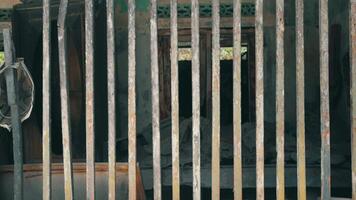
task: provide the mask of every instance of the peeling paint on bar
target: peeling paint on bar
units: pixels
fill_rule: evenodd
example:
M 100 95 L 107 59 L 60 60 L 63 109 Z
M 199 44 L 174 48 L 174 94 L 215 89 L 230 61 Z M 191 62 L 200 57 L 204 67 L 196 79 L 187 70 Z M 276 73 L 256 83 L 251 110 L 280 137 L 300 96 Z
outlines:
M 63 154 L 64 176 L 64 180 L 65 200 L 73 200 L 73 180 L 72 171 L 71 148 L 71 131 L 70 110 L 68 88 L 67 60 L 66 37 L 66 22 L 67 12 L 68 0 L 61 0 L 60 5 L 58 19 L 58 42 L 59 64 L 60 79 L 61 111 L 62 133 Z
M 212 25 L 212 114 L 212 160 L 212 199 L 216 200 L 220 199 L 220 21 L 219 0 L 212 0 L 212 6 L 213 10 L 212 15 L 213 24 Z
M 17 104 L 18 99 L 17 94 L 17 78 L 16 73 L 14 69 L 10 67 L 10 68 L 5 71 L 6 86 L 7 92 L 7 102 L 10 107 L 11 111 L 11 123 L 13 142 L 13 147 L 14 169 L 14 200 L 23 200 L 23 140 L 21 123 L 19 113 L 19 107 Z M 15 56 L 13 51 L 13 47 L 12 36 L 10 29 L 4 29 L 3 32 L 4 41 L 5 61 L 5 65 L 8 66 L 14 64 L 14 60 Z
M 42 189 L 43 197 L 42 195 L 43 200 L 51 200 L 51 128 L 50 130 L 51 124 L 51 69 L 50 65 L 51 61 L 51 10 L 50 8 L 51 0 L 44 0 L 43 3 L 43 61 L 42 88 L 43 104 L 42 115 L 43 133 L 42 142 L 43 172 L 43 191 Z
M 330 199 L 331 192 L 330 167 L 330 123 L 329 100 L 329 43 L 328 39 L 329 35 L 328 18 L 328 0 L 319 0 L 319 20 L 320 42 L 320 100 L 321 130 L 321 199 Z
M 94 122 L 94 44 L 94 13 L 93 0 L 85 0 L 85 62 L 85 66 L 86 96 L 86 161 L 87 165 L 86 180 L 86 189 L 87 199 L 94 200 L 95 198 L 95 145 Z
M 151 14 L 150 22 L 150 26 L 151 58 L 151 75 L 152 107 L 152 123 L 153 159 L 153 173 L 154 195 L 154 200 L 161 200 L 161 176 L 160 153 L 160 121 L 159 90 L 159 78 L 158 55 L 158 51 L 157 28 L 157 0 L 151 0 L 151 9 L 150 16 Z
M 192 150 L 193 157 L 192 155 L 193 161 L 193 200 L 201 200 L 201 181 L 200 158 L 200 68 L 199 35 L 199 4 L 198 0 L 192 0 L 191 3 L 192 10 L 191 19 L 192 17 L 191 24 L 192 62 L 192 120 L 193 118 L 192 125 Z
M 297 177 L 298 187 L 298 200 L 306 200 L 306 181 L 305 146 L 305 113 L 304 98 L 305 94 L 304 89 L 304 5 L 303 0 L 296 0 L 296 68 L 297 70 L 296 75 L 297 85 L 296 83 L 297 91 L 297 96 L 296 94 L 297 102 L 297 173 L 298 179 Z
M 263 34 L 263 0 L 256 0 L 256 22 L 255 26 L 256 30 L 256 64 L 256 199 L 260 200 L 264 199 L 264 115 L 264 85 L 263 80 L 264 82 L 263 67 Z
M 171 77 L 171 81 L 172 115 L 172 200 L 180 200 L 180 179 L 179 148 L 179 90 L 178 53 L 178 37 L 177 14 L 177 0 L 171 0 L 171 6 L 170 4 L 171 14 L 171 28 L 170 26 L 171 34 Z
M 285 189 L 284 160 L 284 130 L 285 132 L 284 123 L 285 118 L 284 101 L 284 27 L 284 0 L 276 0 L 276 149 L 277 153 L 276 180 L 276 195 L 278 200 L 285 200 Z
M 128 174 L 129 188 L 129 200 L 136 200 L 136 159 L 137 161 L 136 154 L 136 83 L 135 85 L 136 77 L 136 56 L 135 52 L 136 40 L 135 17 L 135 0 L 128 0 L 128 41 L 130 41 L 128 44 L 128 105 L 128 136 L 129 154 L 128 158 L 129 168 Z
M 234 50 L 233 61 L 233 131 L 234 137 L 233 135 L 234 143 L 233 141 L 234 147 L 234 200 L 242 200 L 242 160 L 241 125 L 241 0 L 234 0 L 233 28 L 233 46 Z
M 350 53 L 351 75 L 351 99 L 352 127 L 351 131 L 352 131 L 351 135 L 352 141 L 352 199 L 356 199 L 356 13 L 356 0 L 351 0 L 350 3 Z
M 106 6 L 107 16 L 107 67 L 108 101 L 108 163 L 108 174 L 109 172 L 108 181 L 108 200 L 116 200 L 116 106 L 115 101 L 116 103 L 115 92 L 116 75 L 115 64 L 115 38 L 114 19 L 115 15 L 114 8 L 114 0 L 107 0 Z

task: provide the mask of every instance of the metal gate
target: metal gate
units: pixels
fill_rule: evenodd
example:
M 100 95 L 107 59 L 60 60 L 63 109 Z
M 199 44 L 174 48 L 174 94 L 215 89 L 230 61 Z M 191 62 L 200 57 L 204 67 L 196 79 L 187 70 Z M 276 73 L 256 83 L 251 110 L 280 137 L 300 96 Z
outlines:
M 331 199 L 330 162 L 330 123 L 329 100 L 329 67 L 328 0 L 320 0 L 319 13 L 320 53 L 320 63 L 321 147 L 321 199 Z M 94 125 L 94 54 L 93 39 L 94 35 L 93 0 L 85 0 L 85 65 L 86 101 L 86 193 L 87 199 L 95 199 Z M 285 199 L 284 147 L 285 139 L 284 133 L 285 129 L 284 118 L 285 111 L 284 92 L 284 50 L 284 0 L 276 0 L 276 131 L 276 148 L 277 156 L 276 179 L 276 195 L 279 200 Z M 234 199 L 242 199 L 242 193 L 241 112 L 241 50 L 241 0 L 233 0 L 233 108 L 234 158 L 233 177 Z M 212 139 L 212 199 L 220 199 L 220 65 L 219 61 L 220 39 L 220 27 L 219 0 L 212 0 Z M 263 22 L 263 0 L 256 0 L 255 32 L 256 50 L 256 186 L 257 199 L 264 199 L 264 82 L 263 45 L 264 41 Z M 304 11 L 303 0 L 296 0 L 296 11 L 297 115 L 297 153 L 298 199 L 306 199 L 305 129 L 304 82 Z M 71 154 L 71 141 L 68 96 L 66 36 L 66 21 L 68 0 L 61 0 L 58 21 L 58 37 L 60 65 L 61 111 L 63 142 L 63 155 L 65 194 L 65 199 L 73 199 L 73 180 Z M 136 150 L 136 60 L 135 49 L 136 45 L 135 14 L 135 0 L 128 0 L 128 70 L 128 129 L 129 157 L 128 164 L 129 200 L 137 200 L 136 187 L 136 169 L 137 165 Z M 51 132 L 50 127 L 51 93 L 50 88 L 51 76 L 50 55 L 51 47 L 50 8 L 51 0 L 43 0 L 43 199 L 51 199 Z M 193 143 L 193 200 L 201 199 L 200 142 L 200 117 L 199 30 L 199 0 L 191 0 L 192 81 Z M 116 155 L 115 76 L 114 0 L 107 0 L 107 56 L 108 112 L 109 164 L 108 189 L 109 199 L 116 199 Z M 177 0 L 170 0 L 170 19 L 171 43 L 170 56 L 171 61 L 172 125 L 172 199 L 180 199 L 179 140 L 178 51 Z M 159 99 L 159 78 L 157 34 L 157 0 L 151 0 L 150 15 L 151 41 L 152 116 L 153 148 L 153 167 L 154 199 L 161 199 L 160 134 Z M 352 197 L 356 200 L 356 32 L 356 0 L 350 0 L 350 59 L 351 69 L 352 139 Z M 15 117 L 13 123 L 14 157 L 15 164 L 14 199 L 23 199 L 22 146 L 21 130 L 16 128 L 19 122 Z M 8 30 L 4 30 L 5 37 L 6 65 L 12 65 L 11 45 L 7 45 L 6 41 L 10 40 Z M 11 106 L 12 114 L 16 117 L 16 106 Z

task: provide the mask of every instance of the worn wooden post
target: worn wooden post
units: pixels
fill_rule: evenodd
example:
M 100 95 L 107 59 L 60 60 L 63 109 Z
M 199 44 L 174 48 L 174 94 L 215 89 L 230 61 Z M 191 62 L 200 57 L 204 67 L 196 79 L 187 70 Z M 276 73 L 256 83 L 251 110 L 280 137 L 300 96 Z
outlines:
M 351 90 L 350 95 L 351 93 L 352 119 L 352 131 L 351 135 L 352 141 L 352 199 L 355 200 L 356 198 L 356 13 L 356 0 L 351 0 L 350 3 L 350 53 L 351 75 Z
M 171 52 L 170 56 L 171 60 L 171 82 L 172 114 L 172 200 L 180 200 L 180 179 L 179 150 L 179 93 L 178 56 L 178 38 L 177 15 L 177 0 L 170 0 L 171 3 L 170 7 L 171 11 L 171 24 L 170 28 L 171 32 Z
M 284 162 L 284 133 L 285 129 L 284 124 L 285 117 L 284 106 L 284 0 L 276 0 L 276 142 L 277 160 L 276 175 L 277 173 L 276 182 L 276 195 L 278 200 L 285 200 L 285 189 Z
M 160 153 L 160 118 L 159 111 L 160 113 L 159 98 L 159 78 L 158 55 L 157 30 L 157 0 L 151 0 L 150 25 L 151 58 L 151 80 L 152 102 L 152 123 L 153 159 L 153 173 L 154 195 L 154 200 L 161 200 L 161 176 Z
M 43 168 L 43 190 L 42 188 L 43 196 L 42 196 L 43 200 L 51 200 L 51 127 L 51 65 L 51 11 L 50 7 L 51 3 L 51 0 L 44 0 L 43 3 L 43 64 L 42 89 L 43 87 L 42 94 L 43 101 L 42 108 L 42 125 L 43 129 L 42 144 Z
M 107 74 L 108 96 L 108 161 L 109 159 L 108 168 L 109 173 L 108 180 L 108 190 L 109 200 L 116 200 L 116 106 L 115 87 L 116 83 L 115 56 L 115 40 L 114 17 L 114 0 L 107 0 L 106 6 L 107 10 Z
M 321 196 L 322 200 L 326 200 L 330 199 L 331 190 L 330 185 L 331 185 L 330 181 L 331 176 L 330 175 L 330 123 L 329 100 L 329 38 L 328 5 L 328 0 L 319 0 L 319 16 L 320 50 L 320 96 L 321 100 L 320 104 L 321 120 Z
M 67 62 L 66 37 L 66 20 L 67 12 L 68 0 L 61 0 L 60 5 L 58 19 L 58 37 L 59 59 L 60 85 L 61 105 L 61 112 L 62 132 L 63 154 L 64 175 L 64 179 L 65 199 L 69 200 L 73 199 L 73 183 L 72 172 L 71 149 L 71 132 L 70 109 L 68 93 L 68 85 Z
M 18 102 L 17 78 L 16 70 L 10 67 L 5 71 L 6 84 L 7 90 L 7 100 L 11 110 L 11 123 L 13 142 L 14 169 L 14 200 L 23 200 L 23 144 L 22 139 L 23 141 L 22 133 L 21 122 L 19 114 L 19 108 L 17 104 Z M 15 60 L 15 56 L 13 51 L 13 47 L 12 37 L 10 29 L 4 29 L 3 32 L 4 41 L 5 61 L 5 66 L 10 66 L 14 64 Z
M 201 183 L 200 176 L 201 178 L 200 161 L 200 68 L 199 35 L 199 4 L 198 0 L 191 0 L 191 29 L 192 59 L 192 117 L 192 132 L 193 170 L 193 200 L 200 200 L 201 196 Z
M 213 22 L 212 27 L 212 199 L 216 200 L 220 199 L 220 7 L 219 0 L 212 0 L 212 18 Z
M 256 0 L 256 17 L 255 15 L 256 20 L 255 24 L 256 32 L 256 66 L 256 195 L 257 199 L 260 200 L 264 199 L 264 108 L 264 85 L 263 80 L 264 82 L 263 67 L 263 42 L 264 44 L 263 35 L 263 0 Z
M 128 145 L 129 154 L 128 159 L 129 168 L 128 172 L 129 188 L 129 200 L 136 200 L 136 155 L 136 82 L 135 84 L 136 78 L 136 55 L 135 51 L 136 43 L 135 15 L 135 0 L 128 0 L 128 40 L 130 41 L 128 44 L 128 89 L 128 137 L 129 137 L 128 141 Z
M 233 23 L 233 45 L 234 51 L 233 49 L 234 54 L 233 61 L 233 131 L 234 137 L 233 135 L 234 145 L 234 199 L 238 200 L 242 199 L 242 165 L 241 126 L 241 0 L 234 0 Z
M 87 199 L 91 200 L 95 199 L 95 145 L 94 122 L 94 15 L 93 0 L 85 0 L 85 61 L 85 65 L 86 95 L 86 162 L 87 166 L 86 177 L 86 189 Z
M 297 96 L 296 94 L 297 101 L 297 176 L 298 176 L 297 180 L 298 184 L 298 200 L 306 200 L 306 177 L 305 154 L 305 113 L 304 98 L 305 94 L 304 83 L 304 5 L 303 0 L 296 0 L 296 70 L 297 68 L 296 77 Z

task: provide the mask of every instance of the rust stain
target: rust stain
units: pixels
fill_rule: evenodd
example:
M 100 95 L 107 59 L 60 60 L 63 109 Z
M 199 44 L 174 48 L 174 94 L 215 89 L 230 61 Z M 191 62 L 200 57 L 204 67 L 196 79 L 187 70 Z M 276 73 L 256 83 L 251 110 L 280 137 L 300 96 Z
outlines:
M 321 149 L 321 199 L 330 199 L 331 192 L 330 191 L 330 180 L 329 182 L 330 174 L 330 125 L 329 102 L 329 56 L 328 49 L 329 43 L 328 36 L 329 38 L 328 23 L 328 0 L 320 0 L 319 15 L 320 47 L 320 80 L 321 112 L 321 142 L 322 140 Z

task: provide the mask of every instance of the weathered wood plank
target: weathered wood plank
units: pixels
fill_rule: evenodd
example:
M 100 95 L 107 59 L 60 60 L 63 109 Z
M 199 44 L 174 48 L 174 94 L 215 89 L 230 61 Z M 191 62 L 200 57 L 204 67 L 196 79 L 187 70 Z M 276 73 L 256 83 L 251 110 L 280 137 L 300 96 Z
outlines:
M 220 17 L 219 0 L 212 0 L 212 21 L 213 19 L 212 28 L 212 199 L 216 200 L 220 199 Z
M 180 200 L 180 180 L 179 147 L 179 87 L 178 54 L 178 36 L 177 13 L 177 0 L 171 0 L 171 14 L 170 18 L 171 24 L 170 22 L 171 40 L 171 52 L 170 56 L 171 60 L 171 80 L 172 114 L 172 200 Z
M 42 109 L 42 133 L 43 131 L 42 141 L 43 177 L 43 197 L 42 195 L 43 200 L 51 200 L 51 128 L 50 130 L 51 124 L 51 65 L 50 67 L 51 59 L 51 10 L 50 8 L 51 0 L 44 0 L 43 3 L 43 62 L 42 85 L 42 96 L 43 100 Z
M 7 92 L 7 100 L 11 110 L 11 123 L 13 142 L 13 147 L 14 169 L 14 200 L 23 200 L 23 140 L 21 123 L 19 113 L 19 108 L 17 104 L 18 103 L 17 90 L 17 78 L 15 69 L 10 68 L 5 71 L 6 84 Z M 3 32 L 4 41 L 5 61 L 5 66 L 10 66 L 14 64 L 15 60 L 15 56 L 13 51 L 13 47 L 12 36 L 10 29 L 4 29 Z
M 95 199 L 95 146 L 94 121 L 94 45 L 93 47 L 94 40 L 94 13 L 93 0 L 85 0 L 85 66 L 86 96 L 86 164 L 87 162 L 86 187 L 87 199 L 91 200 Z
M 255 25 L 256 33 L 255 37 L 256 45 L 256 189 L 257 199 L 260 200 L 264 199 L 264 112 L 264 86 L 263 79 L 264 81 L 263 68 L 263 42 L 264 44 L 263 35 L 263 0 L 256 0 L 256 20 Z
M 193 118 L 192 127 L 192 137 L 193 171 L 193 200 L 201 200 L 201 185 L 200 174 L 201 176 L 200 167 L 200 66 L 199 35 L 199 4 L 198 0 L 191 0 L 191 27 L 192 61 L 192 114 Z
M 116 200 L 116 105 L 115 88 L 116 84 L 115 55 L 115 38 L 114 19 L 115 15 L 114 8 L 114 0 L 106 0 L 107 22 L 107 67 L 108 101 L 108 162 L 109 160 L 108 167 L 108 174 L 109 172 L 108 181 L 108 190 L 109 200 Z
M 242 159 L 241 126 L 241 0 L 234 0 L 233 27 L 233 46 L 234 50 L 233 65 L 233 123 L 233 129 L 234 137 L 233 135 L 234 145 L 234 199 L 238 200 L 242 199 Z
M 135 0 L 128 0 L 128 40 L 130 41 L 128 44 L 128 88 L 128 133 L 129 155 L 128 159 L 129 165 L 129 200 L 136 200 L 136 184 L 137 186 L 136 179 L 136 159 L 137 161 L 136 154 L 136 82 L 135 84 L 136 78 L 136 56 L 135 52 L 136 42 L 135 16 Z
M 298 200 L 306 200 L 306 181 L 305 146 L 305 110 L 304 99 L 305 95 L 304 82 L 305 78 L 304 77 L 304 4 L 303 0 L 296 0 L 296 70 L 297 68 L 296 76 L 297 84 L 296 82 L 297 92 L 296 96 L 297 100 L 297 170 Z
M 352 141 L 352 199 L 356 199 L 356 13 L 356 0 L 351 0 L 350 3 L 350 53 L 351 75 L 351 93 L 352 119 L 352 131 L 351 135 Z
M 277 173 L 276 182 L 276 195 L 278 200 L 285 200 L 285 189 L 284 162 L 284 131 L 285 127 L 284 122 L 285 118 L 284 107 L 284 0 L 276 0 L 276 146 L 277 158 L 276 175 Z
M 151 0 L 150 25 L 151 58 L 151 82 L 152 88 L 151 86 L 152 96 L 152 122 L 153 158 L 153 168 L 154 200 L 161 200 L 161 176 L 160 153 L 160 121 L 159 90 L 159 77 L 158 56 L 157 23 L 157 0 Z
M 320 50 L 320 94 L 321 130 L 321 199 L 330 199 L 331 192 L 330 191 L 330 177 L 330 123 L 329 100 L 329 38 L 329 33 L 328 6 L 328 0 L 319 0 L 319 16 Z
M 64 175 L 64 179 L 65 199 L 69 200 L 73 199 L 73 179 L 72 172 L 71 149 L 71 129 L 70 110 L 68 88 L 68 80 L 67 65 L 66 32 L 66 20 L 67 12 L 68 0 L 61 0 L 59 9 L 58 22 L 58 42 L 59 62 L 60 84 L 61 108 L 61 121 L 62 133 L 63 155 Z

